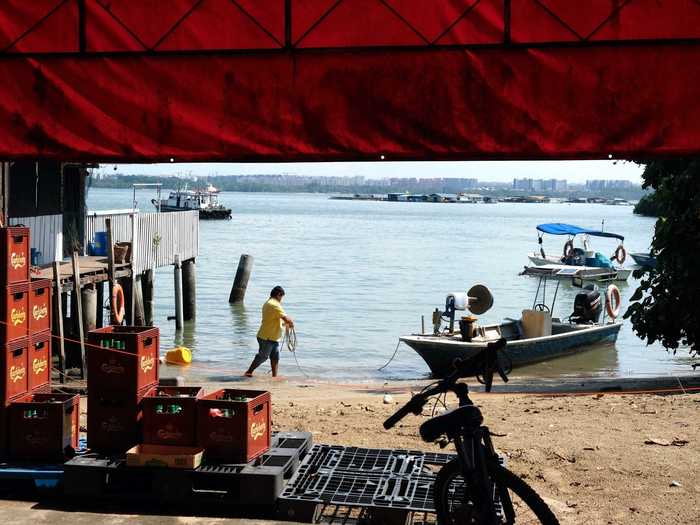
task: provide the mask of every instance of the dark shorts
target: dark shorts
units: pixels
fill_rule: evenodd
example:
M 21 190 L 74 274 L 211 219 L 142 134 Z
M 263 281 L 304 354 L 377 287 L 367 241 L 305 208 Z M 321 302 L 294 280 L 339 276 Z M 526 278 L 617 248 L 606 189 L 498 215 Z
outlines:
M 259 348 L 257 357 L 263 362 L 268 359 L 275 361 L 279 361 L 279 347 L 280 345 L 278 341 L 274 341 L 257 338 Z

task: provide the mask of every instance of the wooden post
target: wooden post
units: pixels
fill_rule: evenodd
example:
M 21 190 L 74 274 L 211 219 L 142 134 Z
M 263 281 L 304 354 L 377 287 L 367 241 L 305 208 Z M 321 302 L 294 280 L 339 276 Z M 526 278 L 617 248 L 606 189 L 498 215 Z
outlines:
M 195 260 L 192 258 L 183 262 L 182 267 L 183 295 L 183 317 L 185 321 L 191 321 L 196 319 L 196 271 Z
M 82 311 L 81 283 L 79 266 L 78 253 L 74 251 L 72 255 L 72 264 L 74 284 L 75 298 L 77 302 L 76 306 L 76 310 L 78 318 L 78 329 L 80 346 L 81 368 L 81 378 L 86 380 L 87 376 L 85 353 L 84 331 Z
M 132 285 L 132 294 L 134 305 L 134 316 L 133 320 L 135 326 L 145 326 L 145 313 L 142 286 L 142 280 L 140 275 L 137 275 L 135 280 Z
M 253 256 L 244 254 L 240 258 L 239 263 L 229 298 L 229 303 L 243 302 L 252 269 L 253 261 Z
M 175 255 L 174 270 L 175 305 L 175 310 L 176 330 L 182 330 L 184 324 L 183 311 L 182 281 L 182 272 L 180 259 L 179 255 Z
M 111 306 L 111 299 L 113 295 L 113 288 L 115 284 L 114 257 L 114 246 L 111 222 L 111 218 L 106 218 L 105 220 L 107 233 L 108 245 L 107 249 L 108 259 L 108 296 L 110 299 L 110 324 L 114 325 L 118 324 L 115 317 L 115 313 Z
M 97 318 L 97 309 L 96 305 L 97 301 L 97 291 L 92 287 L 84 287 L 81 292 L 83 328 L 85 333 L 95 329 L 97 326 L 96 316 Z
M 64 383 L 66 370 L 65 365 L 64 327 L 63 320 L 62 289 L 60 277 L 59 261 L 53 261 L 53 275 L 55 284 L 53 298 L 54 318 L 55 320 L 52 324 L 52 330 L 58 339 L 59 345 L 59 379 L 60 383 Z
M 131 324 L 136 325 L 137 291 L 136 283 L 137 279 L 136 271 L 138 233 L 138 214 L 136 210 L 133 210 L 131 217 L 131 226 L 132 230 L 131 241 L 131 270 L 130 287 L 131 289 L 130 300 L 128 304 L 129 313 L 130 313 Z
M 104 282 L 97 282 L 96 285 L 96 310 L 95 315 L 96 323 L 96 328 L 102 328 L 104 325 Z
M 154 295 L 155 279 L 153 268 L 148 270 L 144 271 L 141 277 L 141 285 L 144 304 L 144 320 L 146 326 L 153 326 L 154 322 L 155 299 Z

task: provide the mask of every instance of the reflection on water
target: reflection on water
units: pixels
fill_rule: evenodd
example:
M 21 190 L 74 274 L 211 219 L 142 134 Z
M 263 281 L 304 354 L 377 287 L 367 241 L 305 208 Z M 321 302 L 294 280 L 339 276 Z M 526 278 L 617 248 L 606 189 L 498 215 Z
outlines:
M 445 204 L 332 201 L 324 195 L 306 195 L 223 193 L 219 200 L 234 211 L 232 221 L 203 221 L 200 225 L 200 253 L 197 263 L 197 320 L 178 335 L 167 317 L 174 311 L 172 267 L 157 270 L 155 321 L 161 328 L 162 350 L 181 343 L 193 350 L 194 364 L 173 372 L 234 379 L 244 371 L 257 350 L 256 334 L 260 321 L 261 307 L 275 284 L 286 288 L 284 308 L 296 321 L 298 338 L 297 357 L 304 370 L 314 378 L 353 380 L 409 379 L 427 376 L 427 365 L 412 351 L 403 345 L 391 365 L 381 372 L 376 370 L 390 358 L 400 335 L 419 331 L 422 314 L 428 326 L 434 308 L 443 306 L 447 293 L 467 290 L 473 283 L 484 283 L 494 294 L 494 308 L 480 317 L 479 323 L 496 323 L 507 317 L 519 318 L 523 309 L 531 307 L 539 280 L 517 275 L 528 262 L 527 254 L 538 248 L 535 225 L 545 222 L 566 222 L 596 228 L 604 218 L 606 229 L 623 234 L 628 252 L 647 252 L 655 220 L 634 216 L 630 207 L 597 205 L 537 204 L 452 205 Z M 636 337 L 626 322 L 615 346 L 601 346 L 582 353 L 516 370 L 515 374 L 551 376 L 576 374 L 633 376 L 690 372 L 685 355 L 670 356 L 657 345 L 649 348 Z M 242 253 L 254 255 L 255 261 L 244 304 L 228 305 L 228 296 L 239 258 Z M 88 205 L 94 210 L 131 206 L 130 190 L 91 189 Z M 562 282 L 553 315 L 564 319 L 572 313 L 574 297 L 580 290 Z M 282 350 L 281 374 L 301 377 L 289 352 Z M 608 255 L 618 244 L 608 239 L 594 239 L 593 248 Z M 564 240 L 550 236 L 544 239 L 546 252 L 560 253 Z M 624 309 L 636 286 L 633 280 L 621 289 Z M 551 282 L 547 287 L 547 303 L 551 302 L 555 287 Z
M 518 372 L 523 375 L 545 377 L 570 376 L 587 375 L 592 370 L 597 370 L 600 375 L 608 375 L 613 376 L 618 369 L 617 349 L 613 344 L 606 343 L 591 346 L 574 354 L 558 358 L 557 359 L 519 368 Z

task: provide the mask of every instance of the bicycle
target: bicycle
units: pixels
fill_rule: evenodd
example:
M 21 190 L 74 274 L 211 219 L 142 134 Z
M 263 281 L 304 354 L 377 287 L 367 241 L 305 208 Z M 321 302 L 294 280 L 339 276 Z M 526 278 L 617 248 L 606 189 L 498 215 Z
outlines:
M 478 380 L 484 384 L 487 392 L 491 390 L 495 371 L 506 383 L 509 366 L 501 362 L 499 352 L 507 346 L 504 338 L 492 343 L 472 358 L 455 361 L 455 371 L 449 376 L 425 388 L 384 422 L 384 427 L 388 430 L 410 413 L 418 415 L 431 397 L 454 392 L 459 400 L 459 407 L 432 418 L 420 426 L 420 437 L 427 442 L 434 442 L 446 435 L 448 441 L 441 446 L 453 441 L 458 456 L 443 466 L 436 476 L 434 488 L 434 502 L 439 525 L 477 524 L 482 525 L 501 525 L 539 523 L 545 525 L 558 525 L 558 520 L 538 494 L 523 480 L 505 468 L 494 448 L 489 429 L 482 425 L 483 419 L 481 411 L 473 404 L 468 395 L 468 385 L 457 381 L 463 377 L 476 375 Z

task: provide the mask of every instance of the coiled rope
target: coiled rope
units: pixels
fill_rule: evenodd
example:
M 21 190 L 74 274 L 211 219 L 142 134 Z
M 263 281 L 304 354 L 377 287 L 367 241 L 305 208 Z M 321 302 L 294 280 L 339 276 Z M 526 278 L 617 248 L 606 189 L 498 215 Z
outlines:
M 286 326 L 284 335 L 281 344 L 282 348 L 286 347 L 293 354 L 296 365 L 299 370 L 304 376 L 308 378 L 309 376 L 303 369 L 299 363 L 296 352 L 297 346 L 297 336 L 294 328 L 292 327 Z

